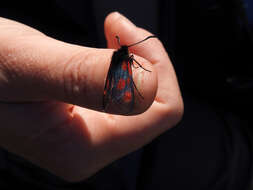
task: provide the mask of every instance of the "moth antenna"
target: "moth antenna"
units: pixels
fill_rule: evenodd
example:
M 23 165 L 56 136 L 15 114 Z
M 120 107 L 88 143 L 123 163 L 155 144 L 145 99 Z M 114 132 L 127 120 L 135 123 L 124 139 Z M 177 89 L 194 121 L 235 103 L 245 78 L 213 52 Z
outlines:
M 142 40 L 133 44 L 126 46 L 129 47 L 136 45 L 145 41 L 151 38 L 158 38 L 154 35 L 150 35 L 152 36 L 149 36 Z

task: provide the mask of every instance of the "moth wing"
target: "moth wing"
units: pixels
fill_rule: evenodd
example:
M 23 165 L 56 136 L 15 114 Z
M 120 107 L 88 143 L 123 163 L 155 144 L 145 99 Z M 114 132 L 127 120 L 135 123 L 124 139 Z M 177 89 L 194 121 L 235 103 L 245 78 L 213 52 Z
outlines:
M 134 104 L 134 85 L 132 75 L 131 61 L 129 58 L 128 60 L 124 60 L 122 63 L 117 66 L 116 70 L 113 74 L 114 82 L 112 89 L 112 101 L 115 105 L 116 106 L 120 107 L 120 110 L 124 113 L 128 113 L 132 111 Z
M 111 98 L 113 84 L 114 82 L 112 72 L 110 67 L 109 69 L 105 83 L 105 85 L 103 95 L 103 109 L 105 110 Z

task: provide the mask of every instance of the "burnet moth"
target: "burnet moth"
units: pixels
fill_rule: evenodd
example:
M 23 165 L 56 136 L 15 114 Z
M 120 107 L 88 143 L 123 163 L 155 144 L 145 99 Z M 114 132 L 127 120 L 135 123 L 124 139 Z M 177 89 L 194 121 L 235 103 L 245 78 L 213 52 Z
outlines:
M 151 38 L 156 38 L 156 36 L 149 36 L 142 40 L 133 44 L 129 45 L 120 45 L 120 38 L 116 35 L 117 42 L 120 47 L 118 50 L 113 53 L 110 65 L 105 83 L 103 98 L 103 108 L 106 112 L 107 107 L 112 104 L 122 111 L 120 113 L 129 113 L 133 110 L 134 106 L 134 99 L 135 97 L 134 92 L 134 88 L 142 99 L 145 99 L 138 90 L 133 80 L 132 73 L 132 66 L 135 68 L 140 67 L 147 72 L 151 72 L 143 67 L 143 66 L 134 59 L 134 56 L 129 54 L 128 48 L 134 46 L 147 40 Z M 133 62 L 135 62 L 138 66 L 136 67 Z

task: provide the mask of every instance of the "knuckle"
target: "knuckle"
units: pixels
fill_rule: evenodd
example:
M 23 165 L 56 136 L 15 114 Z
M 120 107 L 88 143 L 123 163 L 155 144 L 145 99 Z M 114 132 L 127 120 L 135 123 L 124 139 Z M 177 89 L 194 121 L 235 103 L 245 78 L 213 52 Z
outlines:
M 183 116 L 184 112 L 184 104 L 182 98 L 183 97 L 179 97 L 174 101 L 172 101 L 169 107 L 170 107 L 170 110 L 168 112 L 170 120 L 171 125 L 174 126 L 178 123 L 179 123 Z
M 182 98 L 179 99 L 181 100 L 179 100 L 177 105 L 175 107 L 175 112 L 174 110 L 175 114 L 176 122 L 177 123 L 182 119 L 184 112 L 184 104 Z
M 88 84 L 87 80 L 88 76 L 87 75 L 89 68 L 87 64 L 87 61 L 90 55 L 91 54 L 85 51 L 79 51 L 75 53 L 64 63 L 63 75 L 63 79 L 64 93 L 65 99 L 68 99 L 75 100 L 79 95 L 80 97 L 80 93 L 86 93 Z M 81 72 L 84 71 L 86 72 Z
M 19 64 L 17 59 L 16 52 L 12 49 L 10 48 L 0 49 L 0 87 L 1 91 L 0 98 L 2 100 L 7 100 L 11 98 L 14 94 L 13 87 L 15 87 L 15 83 L 19 82 L 19 77 L 22 76 L 21 67 L 20 69 Z

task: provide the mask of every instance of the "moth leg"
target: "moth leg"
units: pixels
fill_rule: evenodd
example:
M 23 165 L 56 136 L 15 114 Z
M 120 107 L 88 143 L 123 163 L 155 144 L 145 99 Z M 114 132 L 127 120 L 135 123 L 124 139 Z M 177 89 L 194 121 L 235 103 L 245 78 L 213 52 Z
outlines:
M 135 66 L 133 63 L 134 57 L 134 55 L 130 55 L 129 60 L 129 61 L 131 64 L 131 66 L 132 64 L 135 69 L 139 68 L 139 66 Z
M 132 83 L 134 87 L 138 93 L 141 98 L 144 99 L 144 98 L 138 90 L 134 82 L 133 77 L 132 79 Z M 135 56 L 131 55 L 129 58 L 129 60 L 130 64 L 134 66 L 133 62 L 134 58 L 133 57 Z M 139 65 L 138 62 L 137 64 Z M 136 67 L 135 66 L 135 68 L 136 68 Z M 138 68 L 138 67 L 137 66 L 137 68 Z M 145 70 L 146 70 L 146 69 L 145 68 Z M 151 72 L 151 71 L 150 70 L 150 72 Z
M 138 90 L 133 80 L 132 80 L 134 87 L 138 93 L 141 98 L 144 99 L 144 98 Z
M 146 69 L 139 63 L 134 59 L 133 55 L 131 55 L 130 58 L 137 63 L 139 67 L 140 67 L 144 70 L 150 72 L 152 71 Z

